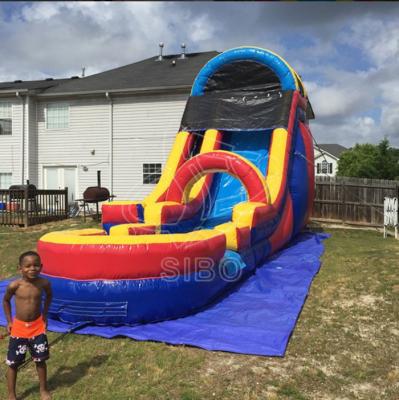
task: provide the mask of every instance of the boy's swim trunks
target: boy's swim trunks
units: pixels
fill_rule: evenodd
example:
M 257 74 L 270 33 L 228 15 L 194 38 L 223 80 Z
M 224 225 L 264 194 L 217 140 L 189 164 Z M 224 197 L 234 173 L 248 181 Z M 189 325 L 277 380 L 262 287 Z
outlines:
M 16 318 L 13 319 L 11 331 L 11 337 L 25 338 L 29 339 L 41 334 L 45 334 L 45 329 L 46 329 L 44 321 L 42 316 L 39 316 L 36 320 L 28 322 L 19 320 Z
M 7 365 L 15 367 L 20 366 L 24 361 L 27 350 L 29 350 L 34 362 L 40 362 L 49 359 L 49 348 L 46 334 L 45 333 L 45 324 L 41 315 L 37 320 L 30 322 L 21 321 L 17 319 L 13 320 L 6 363 Z

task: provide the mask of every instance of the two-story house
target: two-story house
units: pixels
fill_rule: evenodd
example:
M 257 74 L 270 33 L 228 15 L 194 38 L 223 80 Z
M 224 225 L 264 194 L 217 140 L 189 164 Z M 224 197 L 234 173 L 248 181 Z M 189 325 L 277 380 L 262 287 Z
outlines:
M 178 130 L 186 102 L 196 75 L 206 62 L 219 53 L 212 52 L 158 56 L 83 78 L 75 77 L 57 80 L 51 78 L 40 81 L 17 81 L 0 83 L 0 188 L 7 188 L 12 184 L 21 184 L 27 180 L 41 188 L 48 189 L 68 187 L 71 201 L 82 196 L 83 191 L 89 186 L 97 185 L 97 171 L 101 171 L 102 184 L 120 199 L 141 199 L 151 191 L 160 174 Z

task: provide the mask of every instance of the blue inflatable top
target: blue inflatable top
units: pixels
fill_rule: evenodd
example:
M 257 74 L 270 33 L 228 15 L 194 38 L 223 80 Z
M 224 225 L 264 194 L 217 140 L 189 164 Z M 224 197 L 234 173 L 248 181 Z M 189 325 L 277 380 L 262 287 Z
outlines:
M 298 89 L 298 78 L 294 70 L 290 67 L 288 63 L 279 56 L 272 52 L 264 49 L 253 47 L 239 47 L 224 52 L 210 60 L 199 72 L 193 84 L 191 95 L 194 96 L 199 96 L 204 93 L 204 89 L 210 77 L 212 77 L 219 69 L 227 64 L 243 60 L 250 61 L 254 61 L 265 66 L 274 72 L 279 79 L 282 90 L 294 90 Z

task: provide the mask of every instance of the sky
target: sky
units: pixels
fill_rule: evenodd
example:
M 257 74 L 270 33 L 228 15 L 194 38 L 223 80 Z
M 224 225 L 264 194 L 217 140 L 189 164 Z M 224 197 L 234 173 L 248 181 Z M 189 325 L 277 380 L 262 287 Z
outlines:
M 213 50 L 222 51 L 239 46 L 252 45 L 269 49 L 281 55 L 302 76 L 317 119 L 311 122 L 311 129 L 317 143 L 337 143 L 349 147 L 357 143 L 377 143 L 386 136 L 393 146 L 399 147 L 399 4 L 393 2 L 131 2 L 0 2 L 0 81 L 43 79 L 49 77 L 60 78 L 80 75 L 82 66 L 86 66 L 86 76 L 157 55 L 159 42 L 165 42 L 164 54 L 179 53 L 182 41 L 187 45 L 187 52 L 209 51 Z

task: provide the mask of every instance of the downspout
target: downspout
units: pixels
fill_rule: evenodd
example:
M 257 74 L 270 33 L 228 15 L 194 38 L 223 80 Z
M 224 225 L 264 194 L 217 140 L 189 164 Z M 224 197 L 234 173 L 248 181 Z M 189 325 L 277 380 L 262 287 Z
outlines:
M 29 114 L 30 106 L 30 98 L 27 94 L 26 99 L 26 117 L 25 121 L 26 129 L 26 179 L 30 181 L 30 149 L 31 145 L 30 130 L 30 118 Z
M 110 106 L 109 111 L 109 172 L 110 192 L 112 196 L 113 194 L 113 100 L 109 92 L 105 92 L 105 96 L 109 102 Z
M 21 166 L 20 164 L 21 170 L 21 184 L 25 184 L 25 170 L 24 172 L 25 166 L 25 97 L 21 96 L 19 91 L 16 92 L 16 97 L 20 98 L 22 103 L 22 114 L 21 145 Z

